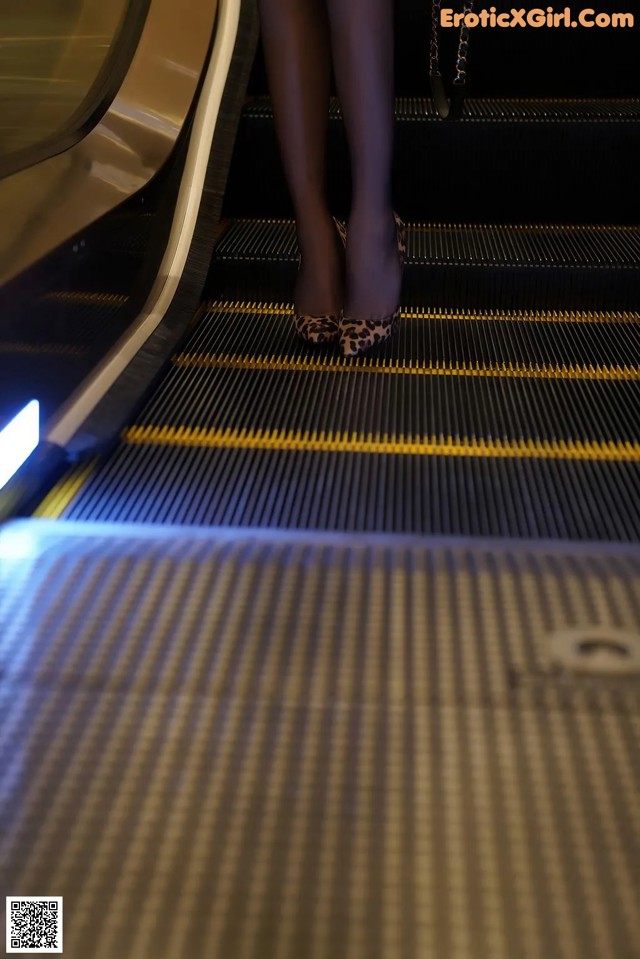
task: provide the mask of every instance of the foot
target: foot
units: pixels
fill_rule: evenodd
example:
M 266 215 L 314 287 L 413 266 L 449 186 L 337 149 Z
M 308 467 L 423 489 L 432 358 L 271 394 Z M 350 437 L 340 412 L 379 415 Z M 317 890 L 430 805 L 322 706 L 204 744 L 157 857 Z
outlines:
M 308 225 L 299 223 L 297 232 L 301 261 L 296 279 L 294 291 L 294 313 L 317 316 L 333 314 L 338 319 L 342 308 L 344 293 L 344 246 L 331 214 L 327 214 Z
M 380 212 L 354 211 L 348 221 L 348 234 L 346 256 L 346 295 L 343 310 L 345 317 L 356 319 L 381 319 L 390 315 L 396 310 L 400 298 L 402 279 L 402 268 L 398 251 L 397 230 L 392 208 Z

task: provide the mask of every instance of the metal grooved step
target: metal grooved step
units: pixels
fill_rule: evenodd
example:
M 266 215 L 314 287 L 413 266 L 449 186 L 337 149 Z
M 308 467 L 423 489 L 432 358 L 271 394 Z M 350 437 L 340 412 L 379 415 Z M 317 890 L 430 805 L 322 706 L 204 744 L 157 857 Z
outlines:
M 4 579 L 0 593 L 0 815 L 3 824 L 0 876 L 7 892 L 64 896 L 64 953 L 67 959 L 212 959 L 433 959 L 454 956 L 458 959 L 633 959 L 639 943 L 640 644 L 640 561 L 624 550 L 442 546 L 432 543 L 272 536 L 218 531 L 205 537 L 175 529 L 153 532 L 31 522 L 10 524 L 0 534 Z
M 589 225 L 431 223 L 407 222 L 407 260 L 403 285 L 403 303 L 406 307 L 523 310 L 636 310 L 640 299 L 640 226 Z M 289 300 L 295 279 L 297 248 L 294 220 L 282 218 L 238 218 L 231 221 L 215 252 L 206 295 L 213 299 L 270 301 Z
M 414 219 L 476 222 L 525 222 L 532 219 L 554 223 L 616 222 L 637 223 L 634 187 L 640 143 L 640 99 L 499 99 L 467 98 L 464 116 L 454 124 L 439 122 L 430 97 L 399 97 L 395 98 L 394 173 L 394 201 L 401 215 L 409 210 Z M 293 209 L 283 170 L 269 97 L 252 97 L 244 104 L 225 207 L 228 216 L 292 216 Z M 353 201 L 348 139 L 338 99 L 331 98 L 328 114 L 327 167 L 327 200 L 334 214 L 346 215 Z M 423 75 L 420 83 L 423 88 L 428 81 Z
M 601 121 L 618 123 L 640 121 L 640 98 L 604 98 L 600 99 L 576 98 L 481 98 L 467 97 L 465 101 L 465 116 L 461 119 L 462 123 L 491 120 L 499 122 L 519 120 L 528 121 L 542 120 L 546 122 L 574 120 L 581 121 Z M 417 119 L 428 119 L 440 123 L 431 98 L 415 97 L 396 97 L 395 102 L 395 116 L 398 121 Z M 271 98 L 267 95 L 249 97 L 243 112 L 248 116 L 273 117 Z M 338 98 L 334 96 L 330 98 L 329 113 L 332 118 L 342 117 Z
M 330 350 L 314 351 L 295 337 L 289 308 L 239 304 L 212 304 L 111 458 L 65 477 L 38 510 L 39 515 L 79 519 L 335 529 L 604 540 L 640 539 L 640 437 L 636 413 L 639 404 L 640 360 L 638 315 L 613 313 L 406 315 L 400 336 L 362 361 L 345 361 Z
M 343 360 L 336 349 L 310 350 L 293 332 L 293 307 L 288 304 L 213 301 L 205 305 L 196 329 L 173 363 L 185 367 L 214 368 L 226 364 L 251 364 L 251 368 L 298 368 L 311 370 L 379 370 L 384 373 L 438 371 L 444 376 L 475 371 L 505 375 L 509 371 L 540 377 L 586 377 L 604 379 L 627 375 L 640 378 L 640 312 L 568 312 L 452 311 L 421 309 L 403 310 L 399 332 L 360 363 Z
M 361 531 L 626 541 L 640 541 L 640 468 L 639 463 L 494 457 L 450 457 L 443 455 L 401 455 L 249 446 L 244 440 L 226 445 L 219 440 L 210 446 L 123 445 L 94 471 L 81 471 L 79 483 L 73 472 L 40 508 L 37 515 L 98 521 L 190 524 Z
M 640 430 L 635 418 L 640 398 L 637 372 L 635 380 L 593 380 L 484 376 L 379 375 L 364 369 L 350 375 L 332 370 L 224 368 L 175 367 L 135 421 L 137 426 L 248 430 L 353 433 L 390 440 L 429 437 L 514 440 L 520 439 L 640 443 Z
M 505 225 L 497 224 L 435 224 L 407 223 L 408 260 L 423 264 L 452 263 L 470 265 L 533 265 L 540 268 L 566 266 L 606 269 L 612 265 L 640 269 L 640 227 L 591 225 L 579 226 L 543 224 Z M 297 249 L 294 220 L 238 219 L 232 223 L 216 248 L 215 258 L 280 260 L 284 257 L 295 263 Z

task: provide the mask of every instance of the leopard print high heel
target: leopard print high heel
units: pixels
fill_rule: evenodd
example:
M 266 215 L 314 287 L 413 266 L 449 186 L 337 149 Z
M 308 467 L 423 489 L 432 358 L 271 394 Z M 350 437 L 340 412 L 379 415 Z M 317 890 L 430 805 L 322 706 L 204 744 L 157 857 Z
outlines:
M 316 345 L 337 341 L 339 333 L 340 314 L 301 314 L 294 311 L 294 326 L 298 334 L 307 342 Z M 347 234 L 346 226 L 333 216 L 335 225 L 344 248 L 346 248 Z M 301 254 L 298 254 L 298 270 L 301 263 Z
M 382 318 L 372 318 L 358 319 L 351 317 L 343 316 L 339 325 L 339 339 L 342 352 L 345 357 L 358 355 L 389 338 L 398 328 L 400 320 L 401 308 L 399 303 L 394 312 Z M 406 259 L 407 247 L 406 226 L 394 210 L 394 217 L 396 224 L 398 249 L 402 272 Z

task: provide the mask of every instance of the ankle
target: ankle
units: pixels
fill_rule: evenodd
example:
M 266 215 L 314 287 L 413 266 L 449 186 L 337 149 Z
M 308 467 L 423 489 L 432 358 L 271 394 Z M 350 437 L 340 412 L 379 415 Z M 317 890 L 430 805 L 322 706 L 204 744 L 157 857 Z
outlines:
M 378 239 L 394 238 L 396 234 L 396 226 L 393 207 L 389 203 L 383 206 L 361 205 L 352 207 L 347 226 L 349 231 L 360 232 L 361 230 Z
M 296 223 L 296 232 L 298 247 L 301 255 L 305 260 L 316 261 L 326 260 L 329 250 L 334 251 L 338 257 L 342 260 L 343 244 L 331 214 L 327 212 L 313 220 Z
M 331 220 L 331 214 L 326 204 L 314 202 L 294 211 L 294 220 L 297 232 L 304 235 L 311 233 L 320 226 L 326 226 Z

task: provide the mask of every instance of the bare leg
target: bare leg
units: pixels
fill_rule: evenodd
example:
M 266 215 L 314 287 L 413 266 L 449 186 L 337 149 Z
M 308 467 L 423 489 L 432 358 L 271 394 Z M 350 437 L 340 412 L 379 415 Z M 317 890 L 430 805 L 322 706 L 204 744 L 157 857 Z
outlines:
M 302 264 L 296 282 L 293 308 L 302 313 L 338 313 L 342 305 L 344 274 L 342 247 L 327 204 L 325 159 L 330 85 L 331 55 L 329 27 L 325 0 L 258 0 L 265 63 L 274 113 L 275 128 L 285 173 L 293 203 Z
M 385 316 L 393 312 L 398 302 L 402 274 L 398 255 L 391 193 L 394 126 L 394 89 L 393 0 L 326 0 L 329 15 L 337 91 L 345 122 L 351 160 L 353 199 L 348 225 L 345 315 L 361 318 Z

